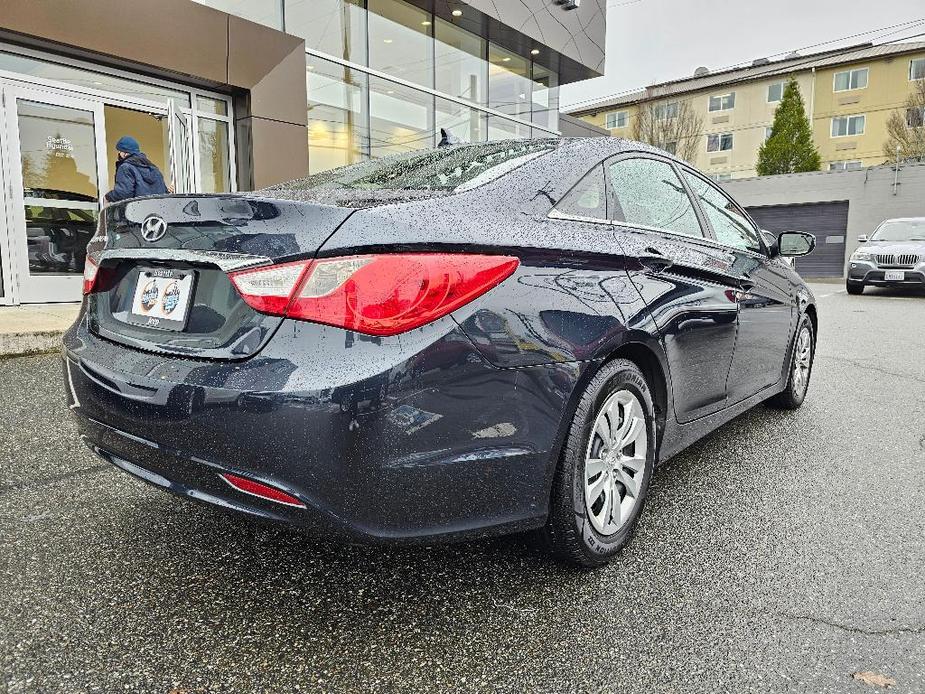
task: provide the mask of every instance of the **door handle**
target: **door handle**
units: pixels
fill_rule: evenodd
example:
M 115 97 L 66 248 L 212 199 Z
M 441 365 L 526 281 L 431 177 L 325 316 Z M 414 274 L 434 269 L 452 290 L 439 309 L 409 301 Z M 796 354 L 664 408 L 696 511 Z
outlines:
M 734 292 L 735 299 L 739 302 L 749 299 L 751 296 L 750 291 L 756 286 L 755 282 L 746 276 L 738 279 L 737 282 L 738 287 Z
M 657 273 L 669 268 L 674 264 L 672 260 L 664 255 L 657 249 L 651 246 L 644 249 L 644 253 L 636 257 L 640 263 L 652 271 Z

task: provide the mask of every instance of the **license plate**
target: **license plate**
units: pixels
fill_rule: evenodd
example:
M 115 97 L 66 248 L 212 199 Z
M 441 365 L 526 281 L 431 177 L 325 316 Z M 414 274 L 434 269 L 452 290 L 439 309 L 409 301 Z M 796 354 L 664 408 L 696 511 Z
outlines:
M 191 271 L 186 271 L 167 269 L 142 269 L 139 274 L 133 297 L 132 307 L 129 316 L 129 322 L 147 327 L 168 330 L 182 330 L 185 326 L 191 298 L 195 274 Z
M 890 270 L 886 270 L 884 274 L 884 280 L 889 281 L 904 281 L 905 277 L 905 271 Z

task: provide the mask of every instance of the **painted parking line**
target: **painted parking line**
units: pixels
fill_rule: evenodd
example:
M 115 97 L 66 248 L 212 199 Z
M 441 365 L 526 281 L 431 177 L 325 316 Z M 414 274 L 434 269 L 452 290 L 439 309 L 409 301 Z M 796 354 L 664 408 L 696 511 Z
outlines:
M 847 290 L 839 290 L 841 291 L 832 292 L 827 294 L 819 295 L 818 298 L 821 299 L 840 294 L 845 294 Z

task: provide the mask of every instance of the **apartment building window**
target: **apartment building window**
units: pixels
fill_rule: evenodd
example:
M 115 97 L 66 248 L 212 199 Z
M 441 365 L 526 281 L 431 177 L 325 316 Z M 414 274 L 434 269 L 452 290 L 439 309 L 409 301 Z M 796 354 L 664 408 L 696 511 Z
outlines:
M 848 161 L 830 162 L 828 168 L 831 172 L 832 171 L 858 170 L 862 168 L 862 162 L 859 160 L 852 160 Z
M 767 102 L 772 103 L 781 102 L 785 86 L 785 82 L 778 82 L 769 85 L 767 92 Z
M 834 92 L 861 89 L 867 88 L 869 70 L 868 68 L 861 68 L 834 73 Z
M 678 145 L 677 141 L 673 141 L 665 143 L 664 150 L 673 155 L 677 154 L 677 145 Z
M 925 58 L 921 58 L 919 59 L 914 59 L 910 61 L 910 80 L 920 80 L 925 79 Z
M 625 111 L 620 111 L 616 112 L 610 112 L 606 114 L 605 121 L 605 127 L 608 129 L 625 128 L 628 122 L 628 113 Z
M 828 166 L 828 171 L 835 171 L 858 170 L 864 167 L 861 160 L 852 160 L 848 161 L 830 162 Z
M 731 173 L 716 173 L 718 174 L 713 174 L 708 177 L 714 181 L 720 183 L 729 181 L 733 178 Z
M 767 142 L 770 138 L 772 134 L 773 130 L 773 127 L 769 126 L 765 126 L 764 138 L 764 142 Z
M 665 120 L 677 117 L 679 109 L 679 105 L 677 101 L 668 103 L 656 105 L 654 109 L 654 115 L 657 120 Z
M 906 123 L 909 128 L 919 128 L 925 125 L 925 108 L 908 108 L 906 114 Z
M 735 92 L 731 92 L 727 94 L 715 96 L 711 96 L 709 100 L 708 110 L 711 112 L 729 110 L 734 108 L 735 104 Z
M 707 135 L 707 151 L 709 152 L 728 151 L 733 149 L 733 133 L 718 133 Z
M 833 117 L 831 123 L 831 137 L 841 137 L 863 135 L 865 131 L 866 119 L 865 115 L 856 115 L 852 116 Z

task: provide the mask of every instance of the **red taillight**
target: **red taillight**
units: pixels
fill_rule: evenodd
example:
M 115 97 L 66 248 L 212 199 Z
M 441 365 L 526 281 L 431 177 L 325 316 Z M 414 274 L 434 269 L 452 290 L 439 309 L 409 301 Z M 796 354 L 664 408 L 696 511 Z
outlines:
M 429 323 L 461 307 L 494 287 L 513 273 L 519 262 L 515 257 L 465 254 L 426 254 L 422 253 L 356 256 L 290 263 L 232 273 L 231 279 L 246 302 L 256 310 L 266 313 L 333 325 L 362 333 L 382 336 L 395 335 Z
M 85 265 L 83 279 L 83 293 L 84 295 L 96 292 L 103 292 L 108 290 L 112 287 L 116 274 L 114 269 L 110 267 L 100 267 L 91 254 L 87 254 L 85 261 Z
M 302 508 L 307 507 L 301 500 L 287 493 L 273 487 L 242 477 L 228 473 L 220 473 L 220 477 L 233 488 L 241 492 L 281 504 Z
M 93 291 L 99 271 L 99 266 L 94 260 L 91 255 L 87 254 L 85 261 L 85 266 L 83 276 L 83 294 L 85 295 L 90 293 Z

